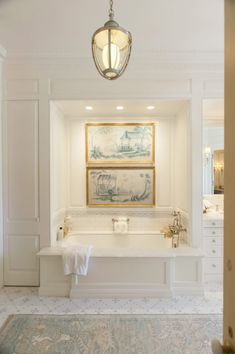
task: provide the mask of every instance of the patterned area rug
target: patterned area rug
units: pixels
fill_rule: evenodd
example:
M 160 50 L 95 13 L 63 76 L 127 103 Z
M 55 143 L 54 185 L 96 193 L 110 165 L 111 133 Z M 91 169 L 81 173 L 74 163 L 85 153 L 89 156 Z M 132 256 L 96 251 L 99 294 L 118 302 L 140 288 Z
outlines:
M 212 338 L 216 337 L 220 339 L 222 331 L 222 317 L 218 315 L 97 315 L 11 315 L 2 328 L 0 334 L 0 354 L 7 354 L 122 354 L 211 354 L 210 346 L 210 342 Z

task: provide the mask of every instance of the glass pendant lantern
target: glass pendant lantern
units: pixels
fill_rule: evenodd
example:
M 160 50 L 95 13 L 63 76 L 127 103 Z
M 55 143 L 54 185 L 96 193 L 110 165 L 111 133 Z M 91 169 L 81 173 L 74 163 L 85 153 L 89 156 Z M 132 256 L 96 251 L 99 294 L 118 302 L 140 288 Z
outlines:
M 120 27 L 118 23 L 114 20 L 113 1 L 114 0 L 110 0 L 109 20 L 105 23 L 103 27 L 99 28 L 94 34 L 92 38 L 92 52 L 94 61 L 98 71 L 105 78 L 109 80 L 113 80 L 121 76 L 125 70 L 129 61 L 131 51 L 132 41 L 131 33 Z

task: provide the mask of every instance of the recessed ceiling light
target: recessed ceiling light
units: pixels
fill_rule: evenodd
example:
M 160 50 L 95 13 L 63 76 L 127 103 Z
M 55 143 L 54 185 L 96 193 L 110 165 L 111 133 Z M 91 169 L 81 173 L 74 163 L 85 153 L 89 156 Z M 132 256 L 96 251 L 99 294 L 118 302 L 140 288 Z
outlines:
M 119 110 L 123 110 L 125 108 L 122 106 L 117 106 L 116 109 Z
M 150 106 L 152 105 L 148 106 L 147 107 L 148 110 L 152 110 L 155 109 L 155 106 Z
M 85 109 L 87 110 L 91 110 L 89 111 L 93 110 L 93 107 L 91 106 L 86 106 Z

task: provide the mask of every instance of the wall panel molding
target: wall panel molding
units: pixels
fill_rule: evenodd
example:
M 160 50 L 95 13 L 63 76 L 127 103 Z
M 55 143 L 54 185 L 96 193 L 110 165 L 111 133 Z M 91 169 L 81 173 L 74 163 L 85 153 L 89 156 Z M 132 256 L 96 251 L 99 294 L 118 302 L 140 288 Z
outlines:
M 67 213 L 73 217 L 78 217 L 80 216 L 89 218 L 93 216 L 111 216 L 118 215 L 123 216 L 123 215 L 127 216 L 138 217 L 159 217 L 168 216 L 172 215 L 173 209 L 172 207 L 165 207 L 143 208 L 140 209 L 136 208 L 124 208 L 126 209 L 120 208 L 97 208 L 77 207 L 71 207 L 67 209 Z
M 38 285 L 38 279 L 39 261 L 36 255 L 40 248 L 40 239 L 39 235 L 38 235 L 9 234 L 7 240 L 5 243 L 5 256 L 4 261 L 5 283 L 7 285 Z
M 39 125 L 38 116 L 38 101 L 30 100 L 25 101 L 13 100 L 7 102 L 7 121 L 4 122 L 5 140 L 5 163 L 6 167 L 5 180 L 5 184 L 7 187 L 6 193 L 7 215 L 7 220 L 12 222 L 19 221 L 39 221 L 39 189 L 38 178 L 39 170 L 38 166 L 39 158 L 39 148 L 38 137 L 39 133 L 38 129 Z
M 96 98 L 122 97 L 126 99 L 131 98 L 140 98 L 173 97 L 188 97 L 191 93 L 191 82 L 189 79 L 167 80 L 136 80 L 119 81 L 107 91 L 107 87 L 106 83 L 96 80 L 92 80 L 70 79 L 63 78 L 59 79 L 50 79 L 50 87 L 49 91 L 52 99 L 71 99 L 71 97 L 83 99 Z
M 220 83 L 223 79 L 223 53 L 180 52 L 170 53 L 156 52 L 154 53 L 142 53 L 142 57 L 137 55 L 123 77 L 112 85 L 99 77 L 92 62 L 92 58 L 82 58 L 72 54 L 67 56 L 40 54 L 36 56 L 27 54 L 8 57 L 5 67 L 5 96 L 8 100 L 7 104 L 19 106 L 26 105 L 29 113 L 25 114 L 26 120 L 23 125 L 19 124 L 21 117 L 19 109 L 15 107 L 14 120 L 14 126 L 15 134 L 22 136 L 29 133 L 27 121 L 30 125 L 30 134 L 36 145 L 31 141 L 29 145 L 35 152 L 33 164 L 24 160 L 22 150 L 25 143 L 18 149 L 14 149 L 13 159 L 17 161 L 17 154 L 22 155 L 20 163 L 26 166 L 27 171 L 35 173 L 38 179 L 31 176 L 31 185 L 24 180 L 22 189 L 18 180 L 22 177 L 17 173 L 17 178 L 12 178 L 9 190 L 7 185 L 9 181 L 6 171 L 4 177 L 4 191 L 5 209 L 8 210 L 8 199 L 10 203 L 11 215 L 4 215 L 5 242 L 7 246 L 8 236 L 20 234 L 19 240 L 31 243 L 30 236 L 39 235 L 41 247 L 51 246 L 50 224 L 50 192 L 50 100 L 63 99 L 122 99 L 155 99 L 160 98 L 189 99 L 198 93 L 192 90 L 192 80 L 196 78 L 205 81 L 204 95 L 220 95 L 222 91 L 219 87 Z M 38 285 L 38 271 L 31 271 L 31 262 L 20 272 L 8 271 L 6 268 L 6 284 L 19 285 Z M 139 217 L 144 213 L 154 216 L 170 214 L 171 209 L 165 208 L 162 214 L 156 209 L 124 211 Z M 96 210 L 85 210 L 81 208 L 76 208 L 76 202 L 74 206 L 66 211 L 75 215 L 87 215 L 92 218 Z M 23 207 L 11 202 L 17 197 L 12 192 L 12 185 L 18 186 L 17 191 Z M 123 215 L 123 210 L 106 210 L 102 211 L 99 209 L 98 214 L 102 212 L 111 219 L 114 213 L 119 213 Z M 4 124 L 8 121 L 9 116 L 5 115 Z M 29 178 L 24 170 L 21 175 Z M 33 160 L 31 150 L 26 155 L 31 153 L 30 161 Z M 4 165 L 4 170 L 7 170 L 6 159 Z M 4 137 L 6 145 L 9 139 Z M 10 135 L 14 136 L 12 127 Z M 36 134 L 39 138 L 36 144 Z M 7 192 L 11 192 L 10 199 Z M 59 215 L 63 217 L 63 211 Z M 37 126 L 36 131 L 32 128 Z
M 30 96 L 34 96 L 39 94 L 39 80 L 35 79 L 11 79 L 7 81 L 6 86 L 6 96 L 8 99 L 16 97 L 19 99 L 21 97 L 25 98 L 29 98 Z

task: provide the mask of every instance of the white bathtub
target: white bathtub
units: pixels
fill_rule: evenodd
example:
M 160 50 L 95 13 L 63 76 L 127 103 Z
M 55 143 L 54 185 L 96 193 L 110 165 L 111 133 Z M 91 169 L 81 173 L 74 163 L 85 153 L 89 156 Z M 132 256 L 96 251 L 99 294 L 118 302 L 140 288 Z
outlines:
M 93 235 L 89 234 L 81 234 L 75 233 L 71 234 L 60 243 L 61 248 L 68 247 L 68 246 L 81 244 L 82 245 L 92 245 L 93 249 L 92 256 L 95 257 L 141 257 L 156 256 L 160 254 L 167 254 L 172 253 L 171 248 L 171 239 L 165 239 L 160 233 L 148 234 L 139 234 L 135 233 L 131 234 L 124 234 L 116 235 L 112 233 L 106 234 L 97 234 Z
M 42 249 L 39 253 L 41 270 L 40 275 L 40 284 L 39 295 L 81 297 L 142 297 L 171 296 L 175 294 L 203 294 L 202 271 L 202 251 L 192 248 L 186 246 L 175 249 L 171 248 L 171 240 L 165 238 L 159 233 L 141 233 L 133 233 L 126 235 L 115 235 L 111 233 L 101 234 L 82 234 L 76 233 L 72 234 L 54 247 Z M 88 276 L 80 276 L 77 283 L 72 277 L 63 276 L 62 259 L 61 254 L 64 247 L 77 244 L 89 244 L 94 246 L 92 255 L 90 259 Z

